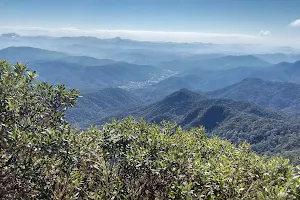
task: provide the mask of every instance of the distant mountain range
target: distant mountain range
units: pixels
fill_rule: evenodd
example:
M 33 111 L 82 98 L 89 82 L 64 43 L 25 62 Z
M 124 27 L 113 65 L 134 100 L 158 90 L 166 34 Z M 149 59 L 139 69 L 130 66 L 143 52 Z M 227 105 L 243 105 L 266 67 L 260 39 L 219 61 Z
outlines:
M 252 44 L 223 44 L 201 43 L 183 43 L 161 42 L 139 41 L 131 40 L 117 37 L 108 39 L 102 39 L 94 37 L 78 36 L 80 37 L 60 37 L 38 36 L 25 36 L 14 33 L 0 35 L 0 48 L 3 48 L 11 46 L 28 46 L 52 50 L 59 51 L 74 55 L 80 55 L 91 56 L 103 59 L 106 58 L 120 61 L 116 58 L 124 53 L 127 54 L 121 61 L 125 61 L 130 62 L 129 58 L 137 58 L 136 63 L 137 64 L 154 64 L 150 61 L 157 56 L 159 61 L 166 61 L 177 60 L 181 57 L 189 54 L 188 57 L 192 54 L 221 54 L 234 55 L 257 54 L 272 54 L 276 53 L 291 54 L 299 54 L 300 50 L 290 47 L 281 46 L 277 47 L 273 46 L 258 45 Z M 283 57 L 282 58 L 279 62 L 292 62 L 295 61 Z M 139 59 L 141 56 L 147 58 L 141 63 Z M 131 52 L 139 55 L 136 57 L 132 57 Z M 271 63 L 275 60 L 269 59 Z
M 30 69 L 34 70 L 39 72 L 40 79 L 52 82 L 53 83 L 61 83 L 65 84 L 70 87 L 81 89 L 85 91 L 89 90 L 89 91 L 107 87 L 117 87 L 129 84 L 136 81 L 136 84 L 141 84 L 150 80 L 155 76 L 160 76 L 164 72 L 157 68 L 151 66 L 131 64 L 127 63 L 116 63 L 98 66 L 86 66 L 68 62 L 58 61 L 49 61 L 47 62 L 34 62 L 28 65 Z
M 248 55 L 236 56 L 229 55 L 227 56 L 219 56 L 207 59 L 201 59 L 197 60 L 188 58 L 189 59 L 183 60 L 177 60 L 166 62 L 160 63 L 160 67 L 168 69 L 178 71 L 185 71 L 193 69 L 210 70 L 223 70 L 235 68 L 240 67 L 264 67 L 272 65 L 268 62 L 252 55 Z
M 208 91 L 221 90 L 225 87 L 233 88 L 237 84 L 241 87 L 238 83 L 245 79 L 249 79 L 248 82 L 243 82 L 243 87 L 245 83 L 251 82 L 247 87 L 251 88 L 252 86 L 257 89 L 261 86 L 260 94 L 271 94 L 268 96 L 272 96 L 275 88 L 269 84 L 261 84 L 262 80 L 274 82 L 273 84 L 284 88 L 280 91 L 290 87 L 294 88 L 298 86 L 292 83 L 300 84 L 300 61 L 293 63 L 281 63 L 267 67 L 242 67 L 224 70 L 204 70 L 200 68 L 195 68 L 185 71 L 163 80 L 161 82 L 149 86 L 140 90 L 136 91 L 140 96 L 150 102 L 154 102 L 161 99 L 165 96 L 182 88 L 191 89 L 189 90 L 205 92 Z M 283 109 L 284 108 L 278 107 L 280 103 L 276 103 L 276 106 L 271 106 L 271 104 L 267 107 L 279 109 Z M 241 88 L 237 91 L 243 91 L 247 94 L 247 88 Z M 260 80 L 254 83 L 249 80 Z M 287 98 L 283 101 L 288 100 L 284 103 L 290 102 Z M 283 96 L 286 94 L 282 94 L 278 94 L 279 96 Z M 240 101 L 244 99 L 236 99 Z M 295 101 L 291 104 L 297 103 Z M 289 91 L 288 88 L 286 93 Z
M 276 53 L 272 54 L 257 54 L 253 55 L 268 62 L 275 64 L 283 62 L 295 62 L 300 60 L 300 54 L 287 54 L 279 53 Z
M 28 63 L 29 68 L 38 72 L 41 80 L 45 80 L 54 83 L 64 83 L 69 87 L 73 87 L 88 91 L 96 90 L 107 87 L 120 87 L 128 89 L 139 89 L 136 93 L 150 102 L 158 101 L 165 96 L 182 88 L 200 91 L 211 91 L 223 88 L 241 81 L 246 78 L 258 78 L 264 80 L 271 81 L 295 83 L 300 83 L 300 61 L 292 63 L 283 62 L 273 65 L 255 56 L 250 55 L 242 56 L 229 56 L 218 54 L 211 54 L 187 56 L 185 59 L 169 62 L 163 62 L 155 67 L 150 65 L 141 65 L 130 63 L 116 61 L 108 59 L 102 59 L 86 56 L 78 56 L 70 55 L 65 53 L 29 47 L 11 47 L 0 50 L 0 58 L 7 60 L 13 63 L 20 61 Z M 80 38 L 80 40 L 93 42 L 98 41 L 94 38 Z M 77 38 L 57 38 L 57 40 L 68 41 L 72 41 Z M 182 72 L 176 74 L 177 69 Z M 270 57 L 267 53 L 265 56 Z M 177 74 L 171 77 L 169 76 Z
M 204 125 L 210 136 L 216 135 L 238 144 L 245 140 L 250 143 L 255 151 L 266 154 L 273 154 L 280 153 L 292 158 L 299 152 L 300 137 L 299 133 L 300 125 L 298 118 L 300 111 L 300 85 L 300 60 L 292 63 L 277 61 L 286 60 L 293 61 L 299 58 L 294 54 L 281 54 L 227 55 L 223 52 L 198 54 L 197 49 L 202 45 L 209 49 L 218 46 L 213 44 L 184 44 L 140 42 L 118 38 L 105 40 L 89 37 L 73 37 L 55 38 L 40 36 L 42 37 L 25 37 L 26 41 L 31 41 L 34 46 L 38 41 L 50 46 L 49 50 L 30 47 L 10 47 L 0 50 L 0 59 L 6 59 L 13 63 L 20 61 L 28 64 L 29 69 L 36 71 L 39 75 L 39 80 L 44 80 L 56 84 L 61 83 L 66 84 L 68 88 L 77 88 L 83 91 L 77 106 L 68 112 L 67 116 L 69 121 L 83 128 L 87 128 L 89 124 L 101 125 L 114 118 L 120 118 L 132 115 L 138 118 L 142 117 L 149 121 L 160 122 L 164 120 L 178 122 L 185 130 Z M 8 34 L 0 37 L 0 43 L 5 38 L 17 42 L 24 41 L 23 36 Z
M 295 83 L 300 84 L 300 61 L 293 63 L 282 62 L 278 64 L 262 67 L 245 67 L 247 66 L 228 69 L 210 70 L 204 69 L 200 66 L 202 61 L 190 61 L 196 63 L 194 64 L 200 63 L 198 67 L 184 70 L 181 72 L 156 84 L 151 85 L 136 92 L 138 93 L 149 102 L 153 102 L 161 99 L 167 95 L 181 88 L 185 88 L 197 91 L 212 91 L 226 87 L 237 83 L 248 78 L 256 78 L 268 81 L 273 81 L 285 83 Z M 225 57 L 221 57 L 209 59 L 210 62 L 216 61 L 216 67 L 219 60 L 223 61 L 228 59 L 240 66 L 246 63 L 251 64 L 251 61 L 247 62 L 242 59 L 253 58 L 252 56 L 227 56 Z M 176 65 L 175 61 L 173 65 Z M 181 66 L 181 64 L 177 65 Z
M 246 78 L 259 78 L 263 80 L 282 82 L 296 83 L 300 83 L 300 61 L 293 63 L 288 63 L 284 62 L 267 67 L 240 67 L 231 69 L 214 71 L 210 70 L 204 70 L 200 68 L 194 68 L 183 72 L 176 75 L 178 76 L 195 75 L 200 77 L 203 81 L 203 83 L 199 89 L 200 90 L 204 91 L 220 89 L 239 82 Z
M 56 51 L 51 51 L 44 49 L 29 47 L 9 47 L 0 50 L 0 58 L 12 62 L 10 63 L 15 63 L 19 61 L 22 62 L 26 63 L 28 62 L 39 61 L 43 62 L 48 61 L 59 61 L 71 63 L 88 66 L 97 66 L 111 64 L 115 63 L 117 62 L 112 60 L 106 59 L 98 59 L 93 57 L 85 56 L 72 56 L 66 53 L 64 53 Z
M 37 71 L 40 79 L 54 83 L 62 83 L 70 87 L 76 88 L 87 91 L 97 90 L 101 88 L 112 87 L 135 88 L 139 88 L 145 85 L 148 85 L 159 81 L 174 74 L 173 72 L 148 65 L 140 65 L 131 63 L 114 61 L 109 59 L 99 59 L 87 56 L 74 56 L 59 52 L 29 47 L 11 47 L 0 50 L 0 59 L 4 59 L 14 63 L 20 61 L 28 65 L 29 69 Z

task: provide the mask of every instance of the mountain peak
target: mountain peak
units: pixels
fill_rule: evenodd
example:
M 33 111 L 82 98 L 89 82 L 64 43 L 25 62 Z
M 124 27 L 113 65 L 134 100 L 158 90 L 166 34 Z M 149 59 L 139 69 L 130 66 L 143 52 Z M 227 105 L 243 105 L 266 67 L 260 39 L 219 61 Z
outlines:
M 120 37 L 114 37 L 116 38 L 112 38 L 111 41 L 116 42 L 121 42 L 125 40 Z
M 300 60 L 293 63 L 293 64 L 300 67 Z
M 178 91 L 171 94 L 163 100 L 170 104 L 174 104 L 176 102 L 187 102 L 192 100 L 199 99 L 201 96 L 197 93 L 196 93 L 184 88 L 183 88 Z
M 21 37 L 21 36 L 15 33 L 4 33 L 0 36 L 5 37 L 11 37 L 9 38 Z

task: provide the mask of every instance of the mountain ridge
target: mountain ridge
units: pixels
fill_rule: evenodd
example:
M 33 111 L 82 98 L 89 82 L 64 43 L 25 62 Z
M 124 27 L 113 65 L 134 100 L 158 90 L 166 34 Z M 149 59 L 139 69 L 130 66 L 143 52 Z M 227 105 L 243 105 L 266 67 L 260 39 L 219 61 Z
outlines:
M 224 88 L 214 91 L 205 93 L 209 96 L 215 98 L 221 98 L 237 100 L 246 101 L 252 102 L 267 108 L 270 108 L 284 111 L 285 112 L 293 114 L 299 114 L 300 108 L 300 85 L 295 83 L 289 83 L 270 81 L 265 81 L 261 79 L 257 78 L 246 78 L 240 82 Z

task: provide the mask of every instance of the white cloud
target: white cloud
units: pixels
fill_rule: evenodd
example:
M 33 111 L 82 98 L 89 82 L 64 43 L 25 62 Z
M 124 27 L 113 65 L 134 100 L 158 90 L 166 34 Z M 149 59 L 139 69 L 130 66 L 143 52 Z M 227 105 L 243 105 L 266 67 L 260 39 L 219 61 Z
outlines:
M 295 27 L 300 27 L 300 19 L 298 19 L 290 23 L 290 26 Z
M 20 27 L 0 26 L 0 33 L 14 32 L 25 35 L 31 35 L 33 36 L 37 35 L 60 36 L 90 36 L 102 38 L 109 38 L 120 37 L 125 39 L 129 39 L 145 41 L 175 42 L 199 42 L 224 43 L 260 43 L 261 37 L 254 35 L 245 34 L 227 33 L 220 33 L 198 32 L 178 32 L 156 31 L 150 31 L 128 30 L 83 30 L 72 27 L 58 28 L 29 27 Z M 264 36 L 270 33 L 269 31 L 264 31 Z
M 78 29 L 73 27 L 66 27 L 64 28 L 60 28 L 60 30 L 65 31 L 78 31 Z
M 267 36 L 271 34 L 271 32 L 267 30 L 262 30 L 259 32 L 259 36 Z

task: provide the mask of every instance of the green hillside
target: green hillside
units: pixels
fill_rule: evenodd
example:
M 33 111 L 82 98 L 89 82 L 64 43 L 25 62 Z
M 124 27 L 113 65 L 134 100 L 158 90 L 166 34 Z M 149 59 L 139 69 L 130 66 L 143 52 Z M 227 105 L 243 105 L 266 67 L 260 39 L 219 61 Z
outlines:
M 300 141 L 300 124 L 297 119 L 290 118 L 279 112 L 272 110 L 265 109 L 257 105 L 245 102 L 222 99 L 210 99 L 189 90 L 183 89 L 168 96 L 163 100 L 140 109 L 134 113 L 134 116 L 142 117 L 151 122 L 159 123 L 164 120 L 176 122 L 184 128 L 189 129 L 195 127 L 205 126 L 209 136 L 217 136 L 229 140 L 234 143 L 239 144 L 244 141 L 249 142 L 254 150 L 259 153 L 267 154 L 271 154 L 300 149 L 299 143 L 294 141 Z M 299 154 L 289 156 L 294 162 L 299 163 Z
M 79 99 L 75 107 L 67 113 L 67 118 L 70 123 L 80 125 L 81 128 L 88 128 L 91 124 L 92 119 L 97 119 L 102 118 L 108 115 L 113 115 L 117 116 L 121 112 L 129 112 L 134 109 L 139 107 L 145 105 L 144 101 L 134 94 L 130 92 L 120 88 L 106 88 L 90 93 L 83 93 Z M 105 119 L 106 122 L 109 119 Z
M 300 85 L 298 84 L 283 82 L 265 81 L 260 79 L 254 78 L 248 78 L 238 83 L 215 91 L 206 93 L 209 96 L 216 98 L 222 98 L 238 100 L 243 101 L 247 101 L 255 103 L 264 107 L 271 108 L 284 111 L 291 114 L 300 114 Z

